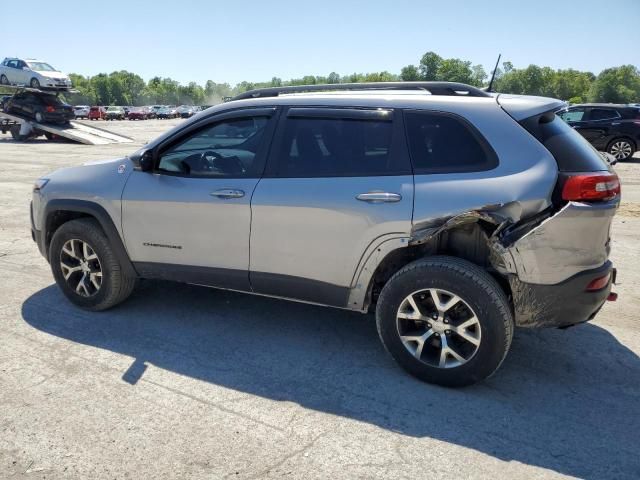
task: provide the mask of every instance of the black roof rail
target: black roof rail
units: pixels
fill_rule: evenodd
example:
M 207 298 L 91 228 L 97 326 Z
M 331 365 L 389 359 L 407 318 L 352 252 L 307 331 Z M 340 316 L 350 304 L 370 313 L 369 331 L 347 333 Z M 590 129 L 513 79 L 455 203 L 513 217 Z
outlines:
M 349 83 L 325 84 L 272 87 L 251 90 L 239 94 L 232 98 L 230 101 L 255 98 L 274 97 L 282 94 L 301 93 L 326 92 L 348 90 L 354 91 L 373 90 L 421 90 L 432 95 L 459 96 L 484 97 L 491 97 L 488 93 L 472 86 L 461 83 L 451 82 L 409 81 L 403 82 L 383 82 Z

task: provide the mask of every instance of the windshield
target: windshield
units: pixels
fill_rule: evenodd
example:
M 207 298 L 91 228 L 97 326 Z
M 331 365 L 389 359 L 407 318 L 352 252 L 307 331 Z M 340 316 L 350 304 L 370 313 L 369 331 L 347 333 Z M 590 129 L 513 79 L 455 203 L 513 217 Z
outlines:
M 30 68 L 35 71 L 57 71 L 57 70 L 48 64 L 43 62 L 29 62 L 27 63 Z

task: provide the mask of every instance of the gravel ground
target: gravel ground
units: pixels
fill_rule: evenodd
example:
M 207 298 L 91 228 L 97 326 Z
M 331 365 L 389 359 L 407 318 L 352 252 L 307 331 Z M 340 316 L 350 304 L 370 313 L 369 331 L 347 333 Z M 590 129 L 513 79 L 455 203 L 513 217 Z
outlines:
M 640 478 L 640 328 L 638 324 L 640 259 L 637 246 L 640 235 L 640 157 L 616 167 L 623 184 L 623 202 L 613 230 L 613 258 L 619 270 L 618 302 L 607 304 L 594 322 L 566 330 L 517 331 L 511 351 L 500 371 L 485 383 L 459 391 L 425 385 L 404 374 L 383 351 L 371 316 L 179 284 L 146 281 L 126 304 L 109 312 L 91 315 L 69 305 L 54 284 L 50 271 L 30 237 L 28 207 L 33 180 L 55 168 L 128 153 L 179 121 L 113 122 L 99 125 L 135 138 L 135 145 L 86 146 L 38 141 L 19 145 L 0 133 L 0 474 L 0 478 L 147 478 L 472 478 Z

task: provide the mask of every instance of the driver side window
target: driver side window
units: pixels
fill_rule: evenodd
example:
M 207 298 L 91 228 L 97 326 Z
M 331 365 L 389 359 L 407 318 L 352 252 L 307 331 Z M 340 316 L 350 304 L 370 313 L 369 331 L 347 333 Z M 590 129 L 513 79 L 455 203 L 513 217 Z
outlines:
M 208 125 L 191 133 L 160 153 L 158 168 L 159 173 L 170 173 L 186 176 L 218 178 L 227 178 L 250 177 L 260 173 L 256 171 L 259 167 L 256 160 L 269 120 L 268 116 L 254 116 L 250 117 L 233 118 Z

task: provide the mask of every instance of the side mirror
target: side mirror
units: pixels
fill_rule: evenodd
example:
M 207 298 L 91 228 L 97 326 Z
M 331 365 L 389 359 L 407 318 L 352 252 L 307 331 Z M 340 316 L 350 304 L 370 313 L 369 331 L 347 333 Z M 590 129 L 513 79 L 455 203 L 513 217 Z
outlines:
M 136 167 L 140 168 L 140 171 L 144 172 L 148 172 L 152 171 L 155 161 L 155 155 L 152 150 L 145 150 L 140 154 L 129 157 Z
M 30 69 L 28 66 L 24 66 L 22 69 L 22 70 L 27 71 L 31 70 Z
M 153 150 L 147 150 L 140 156 L 139 163 L 141 171 L 145 172 L 149 172 L 153 170 L 154 165 L 155 161 Z

